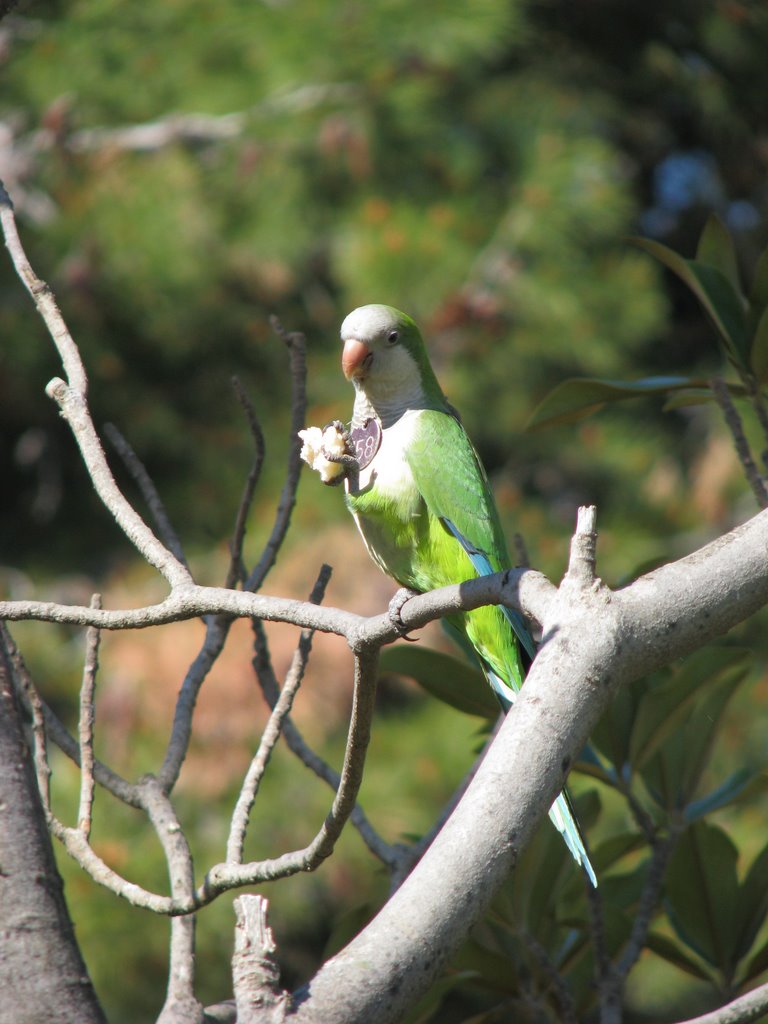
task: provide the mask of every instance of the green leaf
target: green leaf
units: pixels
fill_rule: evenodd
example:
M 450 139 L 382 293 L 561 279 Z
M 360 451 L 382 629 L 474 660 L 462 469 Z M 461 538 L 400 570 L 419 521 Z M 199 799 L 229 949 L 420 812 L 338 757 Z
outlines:
M 754 980 L 768 969 L 768 942 L 762 946 L 750 960 L 743 975 L 740 979 L 742 985 Z
M 723 830 L 699 820 L 686 830 L 680 838 L 670 859 L 665 888 L 670 920 L 680 939 L 709 963 L 729 976 L 736 961 L 737 922 L 735 909 L 739 891 L 737 875 L 738 850 Z
M 393 673 L 412 678 L 429 693 L 458 710 L 476 716 L 495 719 L 501 710 L 483 674 L 468 663 L 441 652 L 403 644 L 385 648 L 380 658 L 380 671 Z
M 708 382 L 704 386 L 681 390 L 670 394 L 662 407 L 665 412 L 674 409 L 703 404 L 714 400 L 714 395 Z M 725 382 L 729 392 L 733 397 L 744 397 L 748 393 L 745 386 L 736 382 Z
M 662 934 L 650 931 L 647 936 L 646 941 L 647 948 L 668 962 L 696 978 L 712 982 L 712 977 L 704 967 L 691 957 L 672 939 Z
M 669 734 L 665 743 L 660 746 L 655 755 L 642 765 L 640 772 L 649 792 L 659 805 L 668 811 L 684 809 L 694 796 L 704 770 L 708 764 L 715 737 L 721 723 L 724 709 L 737 687 L 746 677 L 749 667 L 747 657 L 741 652 L 744 658 L 730 665 L 719 666 L 719 674 L 707 675 L 705 665 L 700 682 L 700 693 L 684 724 L 679 722 L 677 732 Z M 706 648 L 693 661 L 693 671 L 705 656 L 714 652 L 719 648 Z
M 687 260 L 671 249 L 657 242 L 648 239 L 634 238 L 634 242 L 669 268 L 691 289 L 713 322 L 724 345 L 728 358 L 737 366 L 747 369 L 749 348 L 746 316 L 742 297 L 724 273 L 716 267 L 694 260 Z
M 729 281 L 738 295 L 742 294 L 735 248 L 732 237 L 725 224 L 717 214 L 711 213 L 701 234 L 696 254 L 696 261 L 718 269 Z
M 749 652 L 741 648 L 725 647 L 707 647 L 689 656 L 673 676 L 659 685 L 647 690 L 640 702 L 633 724 L 629 750 L 630 760 L 633 766 L 638 768 L 644 765 L 668 739 L 678 733 L 682 724 L 688 719 L 692 705 L 700 700 L 705 687 L 713 685 L 721 674 L 737 665 L 745 670 Z
M 685 810 L 686 820 L 693 821 L 722 808 L 740 799 L 748 799 L 768 790 L 768 775 L 764 773 L 755 773 L 745 769 L 739 769 L 727 778 L 723 783 L 710 793 L 688 805 Z
M 759 384 L 765 384 L 768 380 L 768 305 L 763 310 L 757 324 L 752 342 L 750 357 L 751 368 Z
M 644 848 L 647 844 L 645 838 L 636 832 L 618 834 L 610 837 L 591 849 L 590 855 L 599 877 L 629 854 Z
M 749 295 L 750 308 L 759 315 L 768 305 L 768 247 L 762 253 L 757 262 Z
M 678 376 L 655 376 L 632 381 L 605 380 L 596 378 L 570 378 L 560 383 L 539 403 L 526 424 L 526 430 L 555 424 L 573 422 L 589 415 L 606 403 L 653 394 L 665 394 L 676 389 L 706 386 L 706 382 Z
M 736 932 L 735 955 L 738 961 L 748 954 L 768 915 L 768 845 L 766 845 L 753 862 L 740 888 L 736 911 Z

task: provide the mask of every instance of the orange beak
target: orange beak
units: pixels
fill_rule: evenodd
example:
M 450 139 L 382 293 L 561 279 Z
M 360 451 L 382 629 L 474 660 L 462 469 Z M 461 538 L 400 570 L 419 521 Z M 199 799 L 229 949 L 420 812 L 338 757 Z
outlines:
M 342 369 L 346 378 L 350 380 L 363 377 L 369 367 L 372 360 L 372 352 L 364 343 L 351 337 L 345 343 L 342 356 Z

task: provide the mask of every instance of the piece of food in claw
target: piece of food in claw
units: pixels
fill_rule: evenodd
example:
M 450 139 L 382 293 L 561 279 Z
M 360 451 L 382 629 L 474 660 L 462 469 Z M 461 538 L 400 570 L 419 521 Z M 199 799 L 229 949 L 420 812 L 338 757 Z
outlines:
M 327 455 L 338 456 L 346 454 L 346 441 L 344 435 L 333 423 L 323 429 L 316 427 L 310 427 L 298 432 L 303 443 L 300 456 L 311 468 L 319 473 L 322 482 L 328 483 L 334 480 L 345 472 L 345 467 L 340 463 L 331 461 Z

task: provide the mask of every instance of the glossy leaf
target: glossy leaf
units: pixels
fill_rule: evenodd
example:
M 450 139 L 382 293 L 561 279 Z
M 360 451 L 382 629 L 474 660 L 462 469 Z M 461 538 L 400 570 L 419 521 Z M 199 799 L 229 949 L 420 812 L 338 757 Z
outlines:
M 651 931 L 646 938 L 646 946 L 658 956 L 694 977 L 706 981 L 712 981 L 710 973 L 696 960 L 691 957 L 677 942 L 665 935 Z
M 670 394 L 663 406 L 664 411 L 669 411 L 673 409 L 699 405 L 714 401 L 714 395 L 709 385 L 705 386 L 679 390 Z M 747 393 L 747 389 L 742 384 L 731 381 L 725 383 L 732 397 L 744 397 Z
M 715 683 L 720 674 L 737 666 L 745 667 L 749 652 L 739 648 L 710 646 L 689 656 L 680 668 L 665 682 L 647 691 L 640 703 L 633 723 L 629 754 L 632 765 L 637 768 L 645 764 L 667 740 L 678 732 L 681 726 L 689 717 L 691 707 L 701 698 L 704 688 Z
M 748 954 L 768 915 L 768 846 L 767 844 L 753 862 L 741 887 L 737 908 L 735 956 L 738 961 Z
M 768 970 L 768 941 L 758 949 L 758 950 L 750 960 L 744 972 L 740 977 L 741 983 L 745 984 L 752 981 L 764 973 Z
M 737 294 L 741 296 L 741 287 L 735 248 L 732 237 L 726 225 L 716 213 L 711 213 L 701 234 L 696 253 L 696 261 L 717 268 L 729 281 Z
M 768 791 L 768 776 L 764 773 L 755 774 L 747 769 L 739 769 L 727 778 L 721 785 L 705 796 L 691 803 L 686 807 L 685 814 L 686 820 L 693 821 L 722 808 L 741 799 L 748 799 Z
M 687 719 L 669 739 L 641 768 L 640 772 L 649 792 L 660 806 L 668 810 L 681 811 L 693 798 L 710 756 L 715 737 L 720 725 L 725 707 L 738 686 L 746 676 L 749 667 L 738 662 L 733 666 L 725 667 L 716 678 L 710 678 L 690 711 Z
M 713 966 L 729 975 L 735 960 L 737 933 L 736 907 L 739 891 L 737 872 L 738 851 L 726 833 L 718 827 L 699 821 L 686 830 L 679 840 L 669 863 L 666 884 L 666 897 L 670 921 L 681 940 Z
M 432 695 L 462 712 L 485 718 L 496 718 L 501 709 L 482 673 L 468 663 L 441 652 L 402 644 L 385 648 L 380 658 L 380 671 L 393 673 L 411 678 Z
M 768 305 L 763 310 L 757 324 L 752 342 L 750 357 L 751 368 L 759 384 L 764 384 L 768 382 Z
M 693 292 L 713 322 L 723 343 L 729 358 L 735 365 L 746 368 L 748 361 L 748 338 L 746 317 L 742 298 L 722 271 L 717 268 L 695 260 L 687 260 L 671 249 L 650 239 L 636 238 L 635 243 L 653 256 L 675 273 Z
M 754 313 L 760 315 L 768 305 L 768 247 L 762 253 L 758 260 L 755 270 L 749 296 L 750 305 Z
M 606 380 L 595 378 L 570 378 L 560 383 L 539 403 L 527 423 L 526 429 L 574 422 L 589 415 L 607 403 L 639 397 L 643 395 L 664 394 L 678 389 L 705 386 L 707 382 L 679 376 L 655 376 L 632 381 Z

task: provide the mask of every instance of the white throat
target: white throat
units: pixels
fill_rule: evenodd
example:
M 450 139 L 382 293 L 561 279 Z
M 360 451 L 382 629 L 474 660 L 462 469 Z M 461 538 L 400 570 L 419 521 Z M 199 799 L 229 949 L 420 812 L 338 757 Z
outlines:
M 374 366 L 373 372 L 362 382 L 355 382 L 356 395 L 352 422 L 353 428 L 375 415 L 379 420 L 383 428 L 391 427 L 407 410 L 424 408 L 427 404 L 417 364 L 410 354 L 403 347 L 385 353 L 385 358 L 380 360 L 384 365 Z

